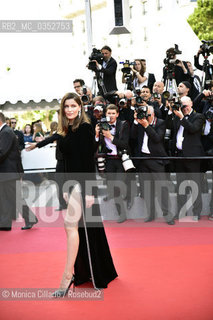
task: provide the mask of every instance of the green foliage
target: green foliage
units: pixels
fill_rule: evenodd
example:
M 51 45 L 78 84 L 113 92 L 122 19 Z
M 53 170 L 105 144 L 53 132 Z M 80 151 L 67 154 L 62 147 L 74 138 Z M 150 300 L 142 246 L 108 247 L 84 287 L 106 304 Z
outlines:
M 193 30 L 200 40 L 213 40 L 213 0 L 198 0 L 197 3 L 197 8 L 195 8 L 193 14 L 189 16 L 188 20 L 187 20 Z
M 49 130 L 50 126 L 50 124 L 53 120 L 53 118 L 56 112 L 56 110 L 31 110 L 33 111 L 18 112 L 14 112 L 6 114 L 7 117 L 12 118 L 10 117 L 14 117 L 18 120 L 17 129 L 23 129 L 26 124 L 30 124 L 35 121 L 40 120 L 42 121 L 48 130 Z

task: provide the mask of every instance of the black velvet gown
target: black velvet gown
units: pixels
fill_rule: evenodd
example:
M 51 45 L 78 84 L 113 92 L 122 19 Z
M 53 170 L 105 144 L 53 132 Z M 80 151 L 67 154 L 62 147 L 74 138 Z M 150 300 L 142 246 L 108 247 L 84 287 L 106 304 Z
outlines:
M 94 203 L 92 211 L 96 218 L 96 223 L 85 221 L 85 214 L 79 222 L 79 248 L 74 268 L 75 276 L 75 286 L 85 282 L 93 280 L 93 285 L 97 288 L 106 288 L 108 283 L 117 277 L 117 274 L 112 259 L 102 222 L 99 205 L 95 204 Z M 82 198 L 85 199 L 85 180 L 88 179 L 95 178 L 94 144 L 94 132 L 91 125 L 83 122 L 75 132 L 73 132 L 71 126 L 69 126 L 67 135 L 59 140 L 59 148 L 63 155 L 66 175 L 66 179 L 73 180 L 78 180 L 81 185 L 82 191 Z M 83 200 L 83 205 L 85 210 L 85 204 Z

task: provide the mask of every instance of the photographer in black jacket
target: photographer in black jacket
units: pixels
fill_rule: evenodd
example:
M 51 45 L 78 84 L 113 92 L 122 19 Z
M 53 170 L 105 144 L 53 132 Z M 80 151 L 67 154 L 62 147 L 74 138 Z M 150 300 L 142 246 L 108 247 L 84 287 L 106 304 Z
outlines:
M 103 46 L 101 50 L 102 57 L 101 61 L 93 60 L 96 64 L 96 70 L 92 70 L 96 72 L 97 79 L 98 81 L 98 85 L 101 95 L 105 95 L 107 92 L 116 91 L 117 91 L 116 77 L 117 63 L 114 58 L 111 57 L 112 52 L 111 48 L 108 46 Z M 103 81 L 103 85 L 101 84 L 101 80 Z M 104 84 L 104 89 L 103 87 Z

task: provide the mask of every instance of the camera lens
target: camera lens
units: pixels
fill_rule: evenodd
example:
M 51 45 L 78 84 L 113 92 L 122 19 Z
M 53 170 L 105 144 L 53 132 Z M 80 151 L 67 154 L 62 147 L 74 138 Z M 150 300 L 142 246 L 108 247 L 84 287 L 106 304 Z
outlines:
M 143 102 L 143 98 L 139 96 L 136 97 L 136 102 L 137 104 L 141 104 Z
M 89 97 L 86 95 L 82 95 L 81 98 L 82 102 L 84 102 L 84 103 L 89 101 Z

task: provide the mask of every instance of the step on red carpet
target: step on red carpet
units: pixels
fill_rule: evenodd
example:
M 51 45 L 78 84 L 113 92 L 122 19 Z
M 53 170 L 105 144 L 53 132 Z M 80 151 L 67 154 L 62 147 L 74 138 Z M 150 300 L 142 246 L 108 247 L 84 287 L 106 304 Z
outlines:
M 12 301 L 5 297 L 0 296 L 0 319 L 8 320 L 13 319 L 52 319 L 113 319 L 174 320 L 178 319 L 197 320 L 213 320 L 213 305 L 212 301 L 213 287 L 213 222 L 208 221 L 207 217 L 202 217 L 201 221 L 195 223 L 188 221 L 179 222 L 174 226 L 168 226 L 163 220 L 147 223 L 142 221 L 129 220 L 122 224 L 110 221 L 104 223 L 113 258 L 119 277 L 109 284 L 108 288 L 104 290 L 102 300 L 95 299 L 91 300 L 55 299 L 36 301 L 32 299 Z M 29 230 L 23 231 L 19 229 L 24 223 L 14 222 L 12 232 L 0 232 L 0 258 L 1 263 L 0 284 L 1 292 L 13 288 L 57 288 L 60 282 L 66 258 L 66 240 L 65 233 L 62 227 L 43 227 L 41 222 Z M 91 288 L 91 283 L 77 288 L 76 292 L 84 287 Z

